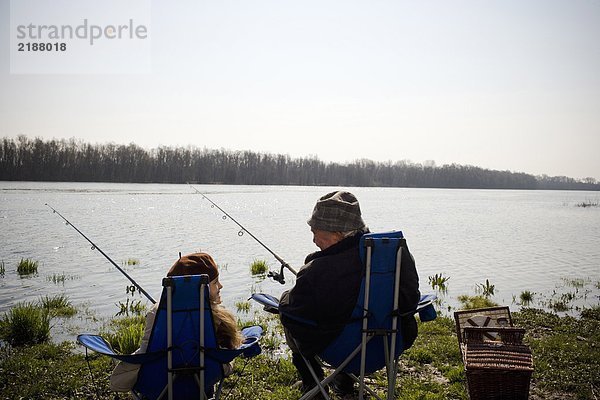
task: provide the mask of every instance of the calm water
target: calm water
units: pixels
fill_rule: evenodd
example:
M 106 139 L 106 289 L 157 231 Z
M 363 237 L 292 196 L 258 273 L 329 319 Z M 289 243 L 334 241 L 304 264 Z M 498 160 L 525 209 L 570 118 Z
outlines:
M 250 277 L 249 266 L 254 259 L 265 259 L 274 270 L 279 267 L 274 258 L 247 234 L 238 236 L 239 228 L 187 185 L 70 183 L 0 182 L 0 260 L 4 262 L 6 272 L 0 278 L 0 313 L 21 301 L 34 300 L 47 295 L 64 294 L 83 311 L 70 320 L 58 321 L 55 330 L 68 337 L 82 331 L 94 331 L 118 311 L 117 303 L 126 301 L 126 278 L 44 204 L 51 204 L 121 266 L 131 259 L 139 260 L 139 265 L 123 267 L 154 298 L 159 298 L 161 278 L 179 255 L 200 250 L 209 252 L 222 268 L 223 298 L 226 305 L 234 307 L 235 302 L 245 301 L 252 291 L 263 291 L 278 294 L 293 285 L 293 277 L 288 272 L 286 285 Z M 456 307 L 459 294 L 474 294 L 476 285 L 488 280 L 496 286 L 494 301 L 517 308 L 512 299 L 526 289 L 535 292 L 535 299 L 559 298 L 562 293 L 576 293 L 578 306 L 598 303 L 600 288 L 600 207 L 576 207 L 579 202 L 599 200 L 600 194 L 592 192 L 410 189 L 395 188 L 352 188 L 361 203 L 364 219 L 373 231 L 402 229 L 417 263 L 423 291 L 428 291 L 428 277 L 441 272 L 450 279 L 446 303 Z M 298 187 L 197 185 L 197 189 L 207 195 L 292 266 L 299 268 L 306 254 L 316 250 L 306 221 L 317 198 L 334 189 L 323 187 Z M 21 257 L 39 261 L 38 276 L 21 279 L 15 271 Z M 64 282 L 53 283 L 52 277 L 65 277 Z

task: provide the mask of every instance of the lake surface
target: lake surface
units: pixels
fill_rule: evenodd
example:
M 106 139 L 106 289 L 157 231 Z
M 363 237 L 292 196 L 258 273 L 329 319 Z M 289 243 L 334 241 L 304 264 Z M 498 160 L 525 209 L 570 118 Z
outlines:
M 240 228 L 187 185 L 146 184 L 0 182 L 0 258 L 6 269 L 0 277 L 0 314 L 19 302 L 64 293 L 81 311 L 72 320 L 58 320 L 54 329 L 69 338 L 83 331 L 95 331 L 119 310 L 118 303 L 126 301 L 129 281 L 81 236 L 44 204 L 51 205 L 87 236 L 156 299 L 160 296 L 162 278 L 181 253 L 204 251 L 210 253 L 221 267 L 222 297 L 226 306 L 233 308 L 236 302 L 245 301 L 252 292 L 261 291 L 277 295 L 294 285 L 293 275 L 286 273 L 286 285 L 251 277 L 249 267 L 254 259 L 266 260 L 272 269 L 280 269 L 274 257 L 247 234 L 239 235 Z M 545 307 L 549 300 L 576 297 L 570 304 L 575 307 L 598 305 L 600 292 L 600 207 L 577 207 L 582 202 L 599 202 L 600 192 L 547 191 L 461 190 L 390 188 L 350 188 L 360 201 L 364 219 L 373 231 L 403 230 L 416 261 L 423 292 L 431 292 L 427 277 L 440 273 L 449 278 L 445 304 L 458 307 L 457 295 L 475 293 L 476 286 L 488 280 L 495 286 L 494 301 L 516 308 L 520 293 L 527 290 L 534 292 L 534 306 Z M 288 263 L 297 269 L 302 265 L 305 255 L 316 250 L 307 222 L 317 198 L 337 188 L 320 187 L 242 186 L 196 185 L 197 189 L 204 193 Z M 21 257 L 39 261 L 38 275 L 22 279 L 15 271 Z M 138 260 L 138 265 L 127 265 L 127 260 Z M 147 302 L 137 294 L 134 298 Z

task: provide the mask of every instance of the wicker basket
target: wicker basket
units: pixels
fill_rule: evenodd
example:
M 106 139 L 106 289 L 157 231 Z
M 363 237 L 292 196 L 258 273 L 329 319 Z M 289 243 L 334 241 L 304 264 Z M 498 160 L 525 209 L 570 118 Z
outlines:
M 455 313 L 455 319 L 457 323 L 457 333 L 466 373 L 469 395 L 471 400 L 507 400 L 528 399 L 531 375 L 533 371 L 533 362 L 530 348 L 521 342 L 526 330 L 512 327 L 512 321 L 507 307 L 503 309 L 494 307 L 488 314 L 488 309 L 461 311 Z M 493 321 L 488 321 L 486 317 L 478 321 L 485 320 L 488 326 L 470 326 L 467 320 L 473 320 L 475 316 L 491 317 Z

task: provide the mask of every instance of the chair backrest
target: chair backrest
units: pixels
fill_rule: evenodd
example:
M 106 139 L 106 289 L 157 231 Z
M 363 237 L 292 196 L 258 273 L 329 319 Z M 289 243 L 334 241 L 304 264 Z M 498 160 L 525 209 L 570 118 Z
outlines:
M 403 271 L 404 268 L 414 268 L 414 264 L 408 265 L 402 265 L 400 251 L 406 250 L 406 244 L 401 231 L 390 232 L 364 235 L 360 242 L 360 250 L 361 258 L 367 267 L 368 260 L 367 254 L 370 246 L 370 271 L 366 272 L 362 282 L 357 304 L 352 315 L 352 321 L 347 324 L 342 332 L 320 355 L 324 361 L 334 366 L 340 365 L 344 360 L 362 342 L 363 316 L 365 309 L 367 310 L 368 330 L 376 335 L 369 340 L 366 349 L 366 374 L 371 373 L 383 368 L 386 364 L 384 349 L 384 341 L 391 345 L 389 336 L 393 331 L 393 317 L 399 305 L 394 303 L 394 294 L 402 283 L 402 276 L 416 276 L 416 271 Z M 397 318 L 395 354 L 394 359 L 403 352 L 403 340 L 401 332 L 401 318 Z M 360 354 L 357 354 L 343 370 L 350 373 L 358 373 L 360 368 Z M 399 275 L 395 274 L 397 267 L 401 267 Z
M 201 314 L 204 317 L 204 349 L 216 349 L 217 345 L 209 299 L 208 280 L 208 275 L 184 276 L 170 277 L 163 279 L 163 289 L 148 346 L 147 352 L 163 351 L 168 348 L 167 327 L 169 313 L 172 321 L 172 366 L 177 372 L 173 387 L 173 399 L 200 398 L 200 391 L 194 373 L 199 373 L 201 347 L 200 338 Z M 164 357 L 155 361 L 143 364 L 140 370 L 134 392 L 141 393 L 145 398 L 157 399 L 167 386 L 168 378 L 167 368 L 168 358 Z M 220 363 L 208 357 L 204 357 L 205 366 L 204 373 L 205 385 L 209 388 L 222 378 L 222 369 Z M 171 290 L 171 313 L 168 309 L 168 294 Z M 204 296 L 204 312 L 201 313 L 201 296 Z

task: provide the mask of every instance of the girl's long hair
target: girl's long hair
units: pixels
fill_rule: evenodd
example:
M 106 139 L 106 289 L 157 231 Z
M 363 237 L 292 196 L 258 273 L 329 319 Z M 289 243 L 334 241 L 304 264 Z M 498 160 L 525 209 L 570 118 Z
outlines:
M 222 306 L 214 304 L 212 306 L 213 320 L 218 346 L 222 348 L 235 349 L 239 347 L 243 342 L 243 337 L 238 326 L 235 316 L 232 313 Z

